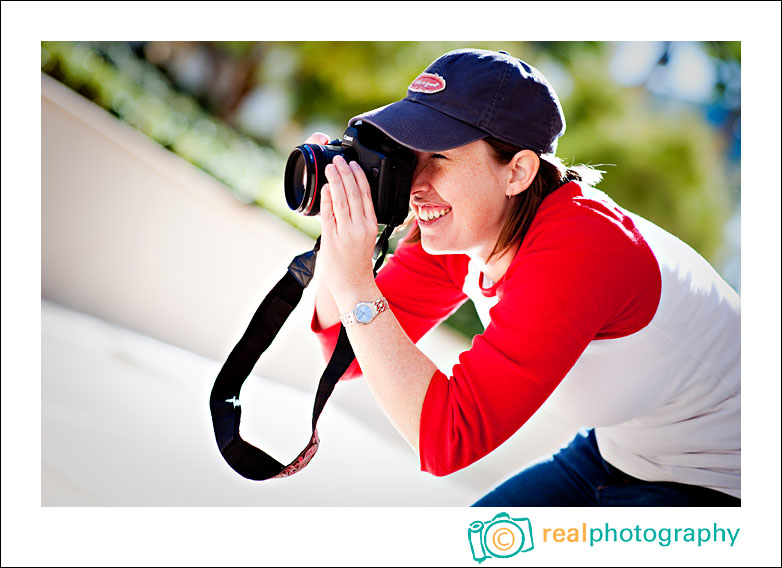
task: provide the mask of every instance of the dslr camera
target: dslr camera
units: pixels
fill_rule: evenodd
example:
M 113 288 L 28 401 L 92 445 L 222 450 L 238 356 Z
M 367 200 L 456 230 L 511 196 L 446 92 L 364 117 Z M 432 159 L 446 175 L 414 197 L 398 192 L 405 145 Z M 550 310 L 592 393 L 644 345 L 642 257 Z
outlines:
M 328 145 L 306 144 L 295 147 L 287 160 L 284 177 L 285 197 L 289 208 L 305 216 L 316 216 L 320 211 L 321 188 L 326 183 L 325 168 L 339 154 L 348 162 L 355 161 L 360 165 L 368 180 L 378 223 L 397 226 L 403 222 L 408 214 L 411 183 L 416 161 L 414 152 L 396 142 L 377 128 L 358 120 L 354 125 L 348 127 L 340 140 L 331 141 Z

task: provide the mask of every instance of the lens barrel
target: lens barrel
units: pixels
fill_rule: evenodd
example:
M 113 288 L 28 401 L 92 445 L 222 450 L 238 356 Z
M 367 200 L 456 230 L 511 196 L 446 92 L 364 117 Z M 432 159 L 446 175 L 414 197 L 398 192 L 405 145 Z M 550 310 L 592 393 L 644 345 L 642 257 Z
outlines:
M 305 216 L 314 216 L 319 213 L 321 188 L 326 183 L 325 168 L 337 155 L 341 155 L 348 161 L 355 159 L 349 149 L 341 146 L 331 145 L 304 144 L 296 147 L 291 153 L 287 161 L 284 176 L 284 187 L 286 200 L 289 208 Z

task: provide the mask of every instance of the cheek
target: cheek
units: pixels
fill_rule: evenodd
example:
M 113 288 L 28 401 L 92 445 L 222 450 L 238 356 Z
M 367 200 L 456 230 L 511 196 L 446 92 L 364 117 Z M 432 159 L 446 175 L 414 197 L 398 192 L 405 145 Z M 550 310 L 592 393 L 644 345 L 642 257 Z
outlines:
M 458 210 L 454 207 L 455 211 L 462 222 L 485 229 L 492 227 L 505 218 L 505 205 L 504 200 L 500 200 L 491 194 L 484 193 L 483 195 L 473 195 L 459 204 Z

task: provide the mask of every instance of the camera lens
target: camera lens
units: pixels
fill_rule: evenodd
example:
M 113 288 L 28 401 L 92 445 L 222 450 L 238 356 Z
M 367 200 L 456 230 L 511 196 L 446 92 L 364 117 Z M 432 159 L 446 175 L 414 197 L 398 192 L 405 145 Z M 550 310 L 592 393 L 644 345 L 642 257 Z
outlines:
M 319 199 L 315 199 L 316 192 L 320 189 L 317 185 L 318 169 L 313 150 L 309 145 L 303 145 L 295 148 L 289 157 L 286 166 L 284 179 L 285 187 L 285 195 L 288 206 L 293 210 L 308 216 L 318 215 L 319 210 Z
M 326 168 L 337 155 L 342 156 L 347 161 L 358 159 L 356 152 L 349 147 L 335 145 L 303 144 L 293 149 L 285 167 L 285 198 L 289 207 L 298 213 L 311 217 L 320 213 L 320 190 L 326 182 Z
M 325 168 L 333 159 L 337 155 L 341 155 L 348 161 L 356 158 L 355 153 L 349 148 L 337 145 L 327 145 L 305 144 L 295 148 L 290 155 L 287 162 L 284 177 L 285 195 L 288 206 L 293 210 L 306 216 L 316 216 L 320 210 L 320 190 L 326 182 Z

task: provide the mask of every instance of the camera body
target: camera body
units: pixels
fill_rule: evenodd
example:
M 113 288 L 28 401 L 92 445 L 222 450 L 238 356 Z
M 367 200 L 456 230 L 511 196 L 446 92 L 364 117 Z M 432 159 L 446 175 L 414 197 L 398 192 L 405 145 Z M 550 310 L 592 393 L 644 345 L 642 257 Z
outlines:
M 371 125 L 358 121 L 353 125 L 348 127 L 340 140 L 332 141 L 328 145 L 304 144 L 296 147 L 291 153 L 286 164 L 284 179 L 285 195 L 288 206 L 293 210 L 305 216 L 314 216 L 320 212 L 321 187 L 326 183 L 325 168 L 339 154 L 347 161 L 356 161 L 366 174 L 378 223 L 388 225 L 399 225 L 406 219 L 409 208 L 409 197 L 416 158 L 413 151 L 399 144 Z

